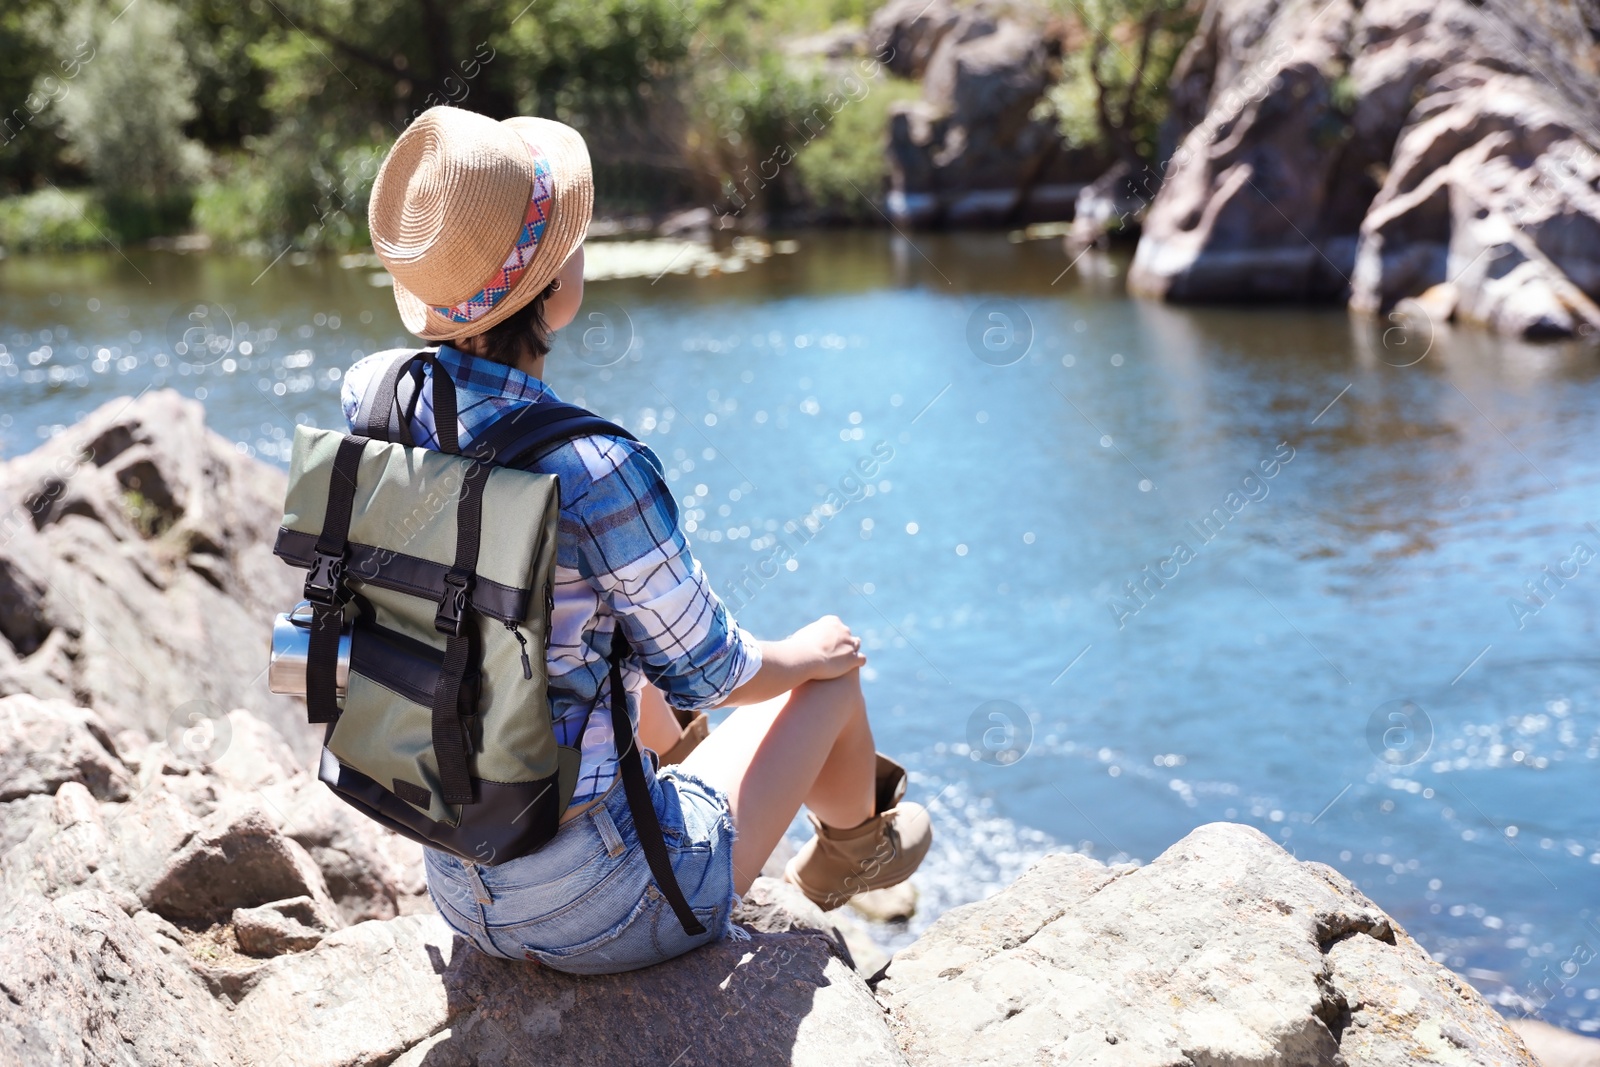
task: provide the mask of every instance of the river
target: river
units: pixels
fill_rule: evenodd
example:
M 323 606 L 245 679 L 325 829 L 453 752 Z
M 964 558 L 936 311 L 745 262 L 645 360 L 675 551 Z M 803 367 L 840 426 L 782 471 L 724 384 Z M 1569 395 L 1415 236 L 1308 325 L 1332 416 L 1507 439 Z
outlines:
M 663 457 L 698 555 L 748 628 L 775 637 L 821 613 L 838 612 L 865 638 L 869 698 L 881 748 L 902 757 L 937 821 L 916 930 L 944 908 L 993 892 L 1046 850 L 1071 847 L 1105 860 L 1147 862 L 1199 823 L 1227 819 L 1255 825 L 1296 854 L 1341 869 L 1435 955 L 1500 1003 L 1600 1032 L 1600 810 L 1600 652 L 1595 645 L 1600 572 L 1600 377 L 1592 349 L 1500 342 L 1470 331 L 1351 320 L 1341 309 L 1174 308 L 1126 298 L 1119 261 L 1091 254 L 1071 270 L 1057 242 L 980 235 L 808 234 L 739 272 L 590 282 L 585 328 L 558 340 L 548 375 L 559 392 L 631 427 Z M 0 454 L 18 454 L 109 398 L 164 384 L 204 400 L 211 425 L 247 451 L 282 466 L 295 422 L 337 425 L 339 373 L 361 354 L 406 342 L 381 273 L 358 261 L 134 252 L 0 260 Z

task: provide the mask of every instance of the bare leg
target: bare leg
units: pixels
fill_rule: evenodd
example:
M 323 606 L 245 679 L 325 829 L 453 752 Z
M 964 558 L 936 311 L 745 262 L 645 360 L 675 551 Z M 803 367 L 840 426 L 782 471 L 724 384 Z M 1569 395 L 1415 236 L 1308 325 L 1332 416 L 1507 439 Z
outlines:
M 733 858 L 737 892 L 746 892 L 803 803 L 828 826 L 853 828 L 872 816 L 875 751 L 857 670 L 832 680 L 807 682 L 783 697 L 735 710 L 686 760 L 683 768 L 727 792 L 737 833 Z

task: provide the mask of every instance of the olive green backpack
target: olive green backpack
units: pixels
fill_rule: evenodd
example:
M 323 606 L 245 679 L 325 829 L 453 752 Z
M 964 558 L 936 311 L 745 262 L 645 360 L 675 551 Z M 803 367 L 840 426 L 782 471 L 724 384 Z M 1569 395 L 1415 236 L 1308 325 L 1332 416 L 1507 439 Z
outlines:
M 557 444 L 586 434 L 633 436 L 580 407 L 554 402 L 519 403 L 500 415 L 464 454 L 458 444 L 456 385 L 433 351 L 397 353 L 361 403 L 358 435 L 305 427 L 296 428 L 284 515 L 274 552 L 307 573 L 303 592 L 311 614 L 305 683 L 309 722 L 327 725 L 318 776 L 343 800 L 398 833 L 476 864 L 493 866 L 534 852 L 554 837 L 577 784 L 580 751 L 556 743 L 547 691 L 547 665 L 560 499 L 558 476 L 519 469 Z M 689 934 L 703 932 L 676 883 L 636 747 L 620 669 L 629 651 L 620 627 L 614 632 L 609 679 L 612 719 L 625 793 L 655 880 Z M 417 447 L 408 423 L 423 388 L 423 367 L 431 367 L 433 409 L 441 449 Z M 341 637 L 348 640 L 348 665 L 342 694 L 338 676 Z

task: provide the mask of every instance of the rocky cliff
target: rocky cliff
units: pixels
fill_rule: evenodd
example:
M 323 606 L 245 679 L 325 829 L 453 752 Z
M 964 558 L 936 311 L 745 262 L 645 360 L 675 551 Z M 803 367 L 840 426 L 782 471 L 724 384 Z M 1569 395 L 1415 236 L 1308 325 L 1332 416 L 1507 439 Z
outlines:
M 1504 333 L 1525 337 L 1592 335 L 1600 324 L 1600 131 L 1594 104 L 1600 96 L 1600 7 L 1592 0 L 1208 0 L 1199 32 L 1180 61 L 1173 83 L 1175 146 L 1145 187 L 1155 192 L 1128 280 L 1135 291 L 1175 300 L 1346 299 L 1358 312 L 1385 312 L 1407 297 L 1423 297 L 1432 314 L 1478 322 Z
M 0 470 L 0 484 L 33 486 L 54 457 L 83 455 L 77 440 L 107 442 L 86 461 L 54 468 L 61 482 L 38 512 L 27 502 L 27 556 L 5 557 L 5 573 L 35 581 L 36 627 L 7 623 L 9 685 L 38 685 L 0 700 L 0 1063 L 15 1064 L 447 1065 L 620 1063 L 885 1065 L 1030 1064 L 1533 1064 L 1521 1042 L 1470 987 L 1438 964 L 1334 870 L 1296 861 L 1254 829 L 1222 824 L 1200 827 L 1146 867 L 1107 867 L 1077 855 L 1053 855 L 995 898 L 948 912 L 919 940 L 884 964 L 848 920 L 821 913 L 780 881 L 759 880 L 737 916 L 751 939 L 719 943 L 642 973 L 573 978 L 530 964 L 489 959 L 452 936 L 428 904 L 418 848 L 361 819 L 313 779 L 295 743 L 299 720 L 250 687 L 266 645 L 262 618 L 287 592 L 267 568 L 252 569 L 274 527 L 279 476 L 232 454 L 174 394 L 155 394 L 97 411 L 74 436 Z M 214 643 L 211 663 L 171 635 L 204 630 L 203 611 L 228 612 L 242 645 Z M 170 701 L 190 702 L 194 690 L 248 706 L 170 726 Z M 104 662 L 129 654 L 145 687 L 136 701 L 107 687 Z M 73 614 L 49 598 L 77 569 L 90 602 Z M 114 563 L 92 568 L 55 544 L 94 546 Z M 157 484 L 171 490 L 153 523 L 142 516 Z M 111 643 L 137 631 L 131 653 Z

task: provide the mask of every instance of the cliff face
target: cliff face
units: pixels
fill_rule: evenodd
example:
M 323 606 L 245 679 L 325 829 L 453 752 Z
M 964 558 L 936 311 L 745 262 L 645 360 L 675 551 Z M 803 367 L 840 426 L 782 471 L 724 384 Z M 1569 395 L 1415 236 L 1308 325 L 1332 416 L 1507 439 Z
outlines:
M 1600 323 L 1600 131 L 1593 102 L 1600 97 L 1600 4 L 1583 0 L 1209 0 L 1199 32 L 1180 63 L 1173 82 L 1175 146 L 1146 219 L 1129 282 L 1136 291 L 1175 300 L 1347 299 L 1357 311 L 1376 313 L 1432 290 L 1427 308 L 1517 336 L 1589 336 Z
M 736 919 L 751 932 L 634 975 L 572 978 L 534 965 L 487 958 L 451 935 L 426 898 L 420 849 L 356 815 L 312 777 L 309 760 L 265 716 L 300 734 L 298 712 L 279 713 L 252 687 L 266 639 L 215 645 L 209 664 L 171 634 L 203 631 L 212 610 L 247 634 L 293 593 L 249 566 L 277 522 L 276 472 L 237 458 L 171 393 L 97 411 L 81 428 L 87 440 L 134 441 L 65 475 L 43 522 L 0 557 L 11 582 L 35 581 L 35 628 L 7 622 L 7 678 L 41 690 L 0 697 L 0 1063 L 23 1064 L 442 1065 L 540 1063 L 919 1065 L 1074 1063 L 1203 1064 L 1533 1064 L 1490 1007 L 1332 869 L 1296 861 L 1254 829 L 1224 824 L 1201 827 L 1144 868 L 1106 867 L 1077 855 L 1053 855 L 995 898 L 951 912 L 883 967 L 850 931 L 782 883 L 760 879 Z M 137 460 L 141 492 L 172 486 L 162 522 L 147 529 L 110 485 L 125 486 Z M 170 702 L 198 689 L 252 707 L 172 721 Z M 134 656 L 139 699 L 104 681 L 104 659 Z M 2 472 L 28 484 L 63 448 L 53 444 Z M 116 564 L 89 568 L 50 541 L 96 546 Z M 51 592 L 69 582 L 92 602 L 57 616 Z M 207 456 L 212 474 L 148 476 L 184 469 Z M 122 650 L 109 641 L 132 632 L 141 643 Z

